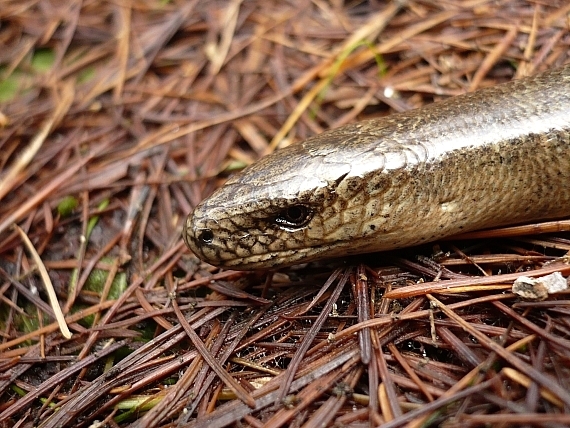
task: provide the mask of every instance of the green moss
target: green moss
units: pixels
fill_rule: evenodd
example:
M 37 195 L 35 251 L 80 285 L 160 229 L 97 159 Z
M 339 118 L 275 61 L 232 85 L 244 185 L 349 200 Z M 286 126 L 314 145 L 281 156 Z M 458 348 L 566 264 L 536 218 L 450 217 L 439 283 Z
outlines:
M 0 82 L 0 102 L 6 102 L 10 101 L 15 98 L 15 97 L 19 91 L 20 86 L 20 82 L 16 74 L 12 74 Z M 0 68 L 0 75 L 2 74 L 2 70 Z
M 31 64 L 32 69 L 37 72 L 42 73 L 48 72 L 52 67 L 55 61 L 55 52 L 51 49 L 37 49 L 34 53 L 32 57 Z
M 76 209 L 79 204 L 78 199 L 72 196 L 65 196 L 59 203 L 57 207 L 58 214 L 62 217 L 66 217 L 72 214 L 72 212 Z
M 96 77 L 96 69 L 93 67 L 86 67 L 86 68 L 80 71 L 77 75 L 77 83 L 79 84 L 88 82 L 92 80 Z
M 97 295 L 101 297 L 109 274 L 106 270 L 94 268 L 89 276 L 84 286 L 84 290 L 95 292 Z M 106 300 L 115 300 L 119 298 L 126 289 L 127 285 L 127 278 L 125 273 L 120 272 L 115 275 Z M 106 257 L 101 259 L 102 262 L 111 264 L 115 261 L 110 257 Z

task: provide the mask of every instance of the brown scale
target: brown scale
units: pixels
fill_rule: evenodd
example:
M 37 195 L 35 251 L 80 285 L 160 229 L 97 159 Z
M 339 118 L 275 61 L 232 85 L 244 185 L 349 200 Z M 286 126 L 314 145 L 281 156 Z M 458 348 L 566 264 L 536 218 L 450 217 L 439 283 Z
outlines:
M 448 99 L 416 110 L 358 123 L 332 130 L 266 156 L 234 177 L 201 204 L 188 216 L 183 233 L 186 243 L 196 255 L 211 264 L 234 269 L 254 269 L 284 266 L 320 259 L 399 248 L 435 240 L 463 232 L 536 220 L 570 216 L 570 64 L 560 69 Z

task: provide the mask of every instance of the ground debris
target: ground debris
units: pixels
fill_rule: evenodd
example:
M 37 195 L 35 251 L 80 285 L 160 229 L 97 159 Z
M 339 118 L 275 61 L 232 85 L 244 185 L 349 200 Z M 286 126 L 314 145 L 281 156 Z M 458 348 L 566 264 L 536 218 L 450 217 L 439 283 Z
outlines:
M 339 268 L 334 262 L 288 269 L 277 274 L 222 271 L 202 263 L 181 242 L 183 218 L 232 173 L 273 150 L 345 123 L 414 108 L 447 97 L 560 65 L 570 61 L 569 2 L 489 1 L 273 2 L 257 0 L 86 2 L 5 0 L 0 8 L 0 327 L 0 427 L 117 426 L 355 426 L 547 424 L 570 426 L 570 305 L 565 292 L 547 295 L 544 301 L 522 301 L 509 291 L 516 276 L 570 275 L 570 267 L 557 261 L 570 250 L 567 220 L 480 232 L 432 246 L 356 258 Z M 42 260 L 72 337 L 67 340 L 61 333 L 37 265 L 13 224 L 18 225 Z

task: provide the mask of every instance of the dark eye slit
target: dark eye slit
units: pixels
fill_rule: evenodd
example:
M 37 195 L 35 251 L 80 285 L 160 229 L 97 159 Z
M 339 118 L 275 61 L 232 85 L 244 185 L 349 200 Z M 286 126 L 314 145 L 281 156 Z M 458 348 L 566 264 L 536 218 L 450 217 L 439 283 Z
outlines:
M 286 208 L 278 214 L 275 218 L 275 222 L 279 225 L 284 226 L 291 229 L 298 229 L 304 226 L 312 219 L 313 215 L 313 210 L 309 207 L 305 205 L 293 205 Z

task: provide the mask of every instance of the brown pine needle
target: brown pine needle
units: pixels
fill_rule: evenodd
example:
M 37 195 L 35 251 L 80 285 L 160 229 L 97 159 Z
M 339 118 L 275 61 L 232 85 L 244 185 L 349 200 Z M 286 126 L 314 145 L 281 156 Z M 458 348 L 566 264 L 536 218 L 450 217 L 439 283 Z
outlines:
M 35 262 L 49 298 L 49 301 L 60 329 L 63 335 L 66 339 L 70 339 L 72 335 L 66 322 L 50 278 L 46 268 L 42 261 L 33 244 L 23 230 L 15 224 L 14 227 L 20 236 Z

